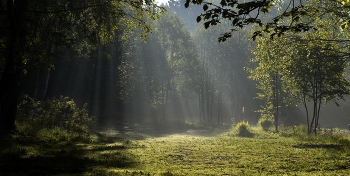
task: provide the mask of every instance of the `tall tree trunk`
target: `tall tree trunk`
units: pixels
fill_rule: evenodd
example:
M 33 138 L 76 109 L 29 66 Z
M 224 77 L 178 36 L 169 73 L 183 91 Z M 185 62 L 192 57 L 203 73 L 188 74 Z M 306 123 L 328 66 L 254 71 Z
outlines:
M 312 127 L 310 127 L 309 116 L 308 109 L 306 101 L 306 93 L 303 93 L 303 104 L 305 108 L 307 121 L 308 133 L 309 134 L 310 134 L 310 130 L 308 130 Z
M 10 33 L 7 39 L 7 44 L 8 54 L 5 63 L 6 64 L 5 68 L 4 73 L 0 82 L 0 127 L 5 130 L 10 130 L 14 129 L 14 123 L 16 118 L 17 108 L 17 102 L 19 95 L 19 87 L 21 75 L 23 69 L 22 60 L 25 44 L 25 38 L 26 34 L 25 27 L 25 18 L 28 4 L 28 0 L 7 0 L 7 13 L 9 21 L 9 25 Z
M 278 105 L 279 107 L 278 100 L 278 75 L 276 71 L 275 76 L 275 93 L 274 91 L 275 95 L 275 131 L 278 132 L 278 124 L 279 116 L 278 112 L 279 108 Z

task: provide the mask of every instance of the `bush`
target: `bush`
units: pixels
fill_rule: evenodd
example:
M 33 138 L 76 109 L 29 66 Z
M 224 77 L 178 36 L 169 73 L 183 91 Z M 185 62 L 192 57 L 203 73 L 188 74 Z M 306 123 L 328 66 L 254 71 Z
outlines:
M 241 121 L 243 122 L 239 122 L 236 126 L 236 130 L 238 131 L 238 136 L 245 137 L 250 137 L 254 135 L 250 132 L 250 126 L 248 122 L 249 121 Z
M 89 116 L 86 108 L 86 103 L 81 109 L 77 108 L 75 102 L 67 97 L 60 96 L 61 98 L 44 101 L 37 101 L 33 99 L 28 96 L 23 96 L 18 107 L 17 120 L 17 126 L 18 130 L 23 131 L 29 132 L 34 134 L 42 129 L 50 129 L 61 128 L 68 131 L 68 132 L 87 133 L 89 132 L 89 127 L 93 124 L 94 118 Z
M 258 122 L 258 124 L 264 131 L 268 131 L 273 125 L 273 120 L 270 119 L 265 117 L 261 117 Z

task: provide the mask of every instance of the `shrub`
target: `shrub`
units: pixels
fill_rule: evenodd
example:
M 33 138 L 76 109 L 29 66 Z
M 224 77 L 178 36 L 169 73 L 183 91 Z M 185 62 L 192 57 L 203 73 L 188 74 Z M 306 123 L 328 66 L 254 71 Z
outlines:
M 253 135 L 250 131 L 250 127 L 248 121 L 241 121 L 243 122 L 239 122 L 236 126 L 236 129 L 238 133 L 238 136 L 245 137 L 251 137 Z
M 268 131 L 273 125 L 273 120 L 270 119 L 265 117 L 263 117 L 259 119 L 258 124 L 264 131 Z
M 60 96 L 61 98 L 44 101 L 37 101 L 32 98 L 28 96 L 23 96 L 18 107 L 17 120 L 17 126 L 18 130 L 29 132 L 34 134 L 42 129 L 50 129 L 61 128 L 68 131 L 68 132 L 87 133 L 89 132 L 89 126 L 93 125 L 94 117 L 89 116 L 86 108 L 87 104 L 84 105 L 83 108 L 77 108 L 75 102 L 67 97 Z

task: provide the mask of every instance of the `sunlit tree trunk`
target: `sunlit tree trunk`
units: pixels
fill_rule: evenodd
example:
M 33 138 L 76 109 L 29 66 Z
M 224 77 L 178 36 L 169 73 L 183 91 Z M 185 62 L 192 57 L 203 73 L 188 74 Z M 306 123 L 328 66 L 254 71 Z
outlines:
M 7 47 L 8 51 L 6 60 L 5 61 L 6 65 L 5 68 L 4 73 L 0 82 L 0 125 L 2 129 L 10 130 L 13 129 L 17 111 L 17 102 L 19 95 L 19 89 L 21 76 L 23 68 L 22 60 L 24 49 L 26 33 L 25 26 L 26 13 L 28 4 L 28 0 L 7 0 L 7 13 L 9 21 L 10 34 L 8 35 L 7 42 Z

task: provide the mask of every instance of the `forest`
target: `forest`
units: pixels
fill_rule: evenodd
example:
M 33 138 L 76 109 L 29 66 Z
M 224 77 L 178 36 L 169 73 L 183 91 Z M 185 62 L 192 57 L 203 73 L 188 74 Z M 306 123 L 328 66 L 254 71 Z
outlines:
M 350 171 L 350 102 L 350 84 L 349 71 L 350 47 L 349 22 L 350 1 L 345 0 L 289 0 L 285 1 L 279 0 L 167 0 L 159 2 L 154 0 L 56 0 L 5 0 L 0 2 L 0 138 L 0 175 L 214 175 L 347 175 Z

